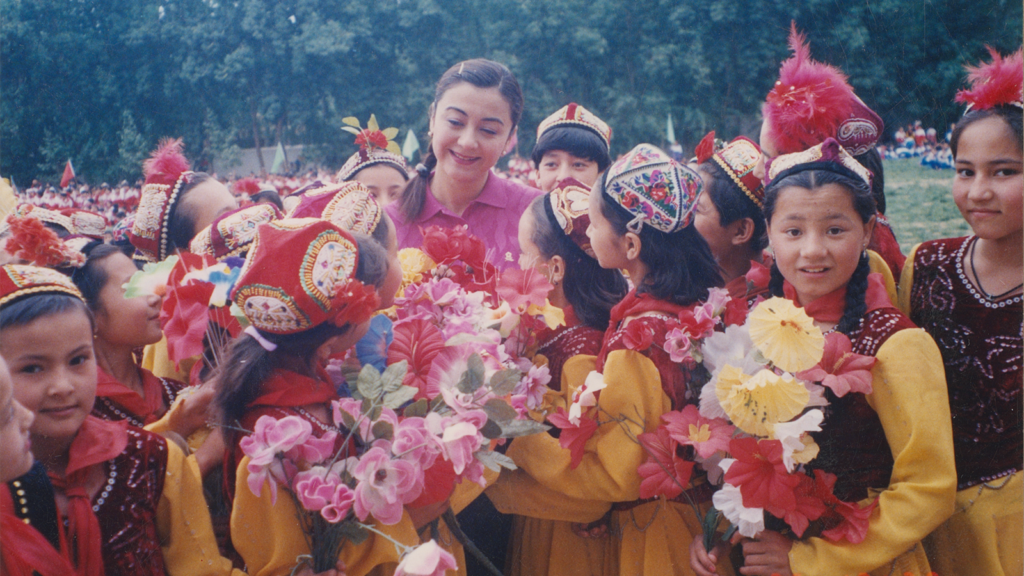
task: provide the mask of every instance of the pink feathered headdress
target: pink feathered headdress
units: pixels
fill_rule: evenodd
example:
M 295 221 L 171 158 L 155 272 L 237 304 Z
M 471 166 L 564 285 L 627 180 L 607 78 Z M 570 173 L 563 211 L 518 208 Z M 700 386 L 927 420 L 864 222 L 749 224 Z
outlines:
M 258 179 L 256 178 L 250 177 L 248 178 L 243 178 L 236 181 L 234 185 L 234 189 L 236 193 L 244 193 L 250 196 L 258 193 L 262 190 Z
M 190 170 L 190 165 L 182 152 L 183 144 L 182 139 L 163 139 L 150 158 L 143 163 L 143 172 L 145 176 L 145 184 L 161 184 L 173 187 L 182 173 Z
M 764 118 L 770 125 L 778 154 L 799 152 L 819 144 L 829 137 L 835 136 L 840 123 L 851 115 L 852 104 L 856 97 L 845 76 L 838 68 L 812 60 L 805 36 L 798 32 L 794 21 L 791 25 L 789 44 L 794 55 L 781 65 L 779 79 L 767 96 L 763 109 Z
M 968 109 L 986 109 L 1001 105 L 1013 105 L 1024 109 L 1024 60 L 1021 49 L 1004 59 L 993 47 L 987 47 L 993 61 L 974 67 L 967 66 L 968 78 L 972 88 L 959 91 L 954 101 L 968 104 Z

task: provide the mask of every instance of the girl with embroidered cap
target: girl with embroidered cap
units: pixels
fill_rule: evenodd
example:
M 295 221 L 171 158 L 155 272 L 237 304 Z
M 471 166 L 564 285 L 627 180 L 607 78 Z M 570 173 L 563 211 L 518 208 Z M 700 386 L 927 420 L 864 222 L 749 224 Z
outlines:
M 764 213 L 776 262 L 772 267 L 771 293 L 799 305 L 825 335 L 825 346 L 863 356 L 870 366 L 870 385 L 851 390 L 826 386 L 825 425 L 809 435 L 818 447 L 818 455 L 804 470 L 833 475 L 835 498 L 853 504 L 841 522 L 813 526 L 799 538 L 768 529 L 742 542 L 743 574 L 902 574 L 927 575 L 932 572 L 920 541 L 952 513 L 955 480 L 949 410 L 939 352 L 932 338 L 891 305 L 879 275 L 871 272 L 865 252 L 874 224 L 874 202 L 870 187 L 870 174 L 832 138 L 802 153 L 779 156 L 768 165 Z M 726 551 L 722 545 L 708 555 L 700 537 L 691 544 L 692 567 L 700 575 L 715 573 L 714 561 Z M 856 527 L 846 515 L 861 517 L 862 524 Z
M 231 574 L 231 562 L 219 555 L 197 472 L 177 447 L 157 435 L 119 422 L 106 421 L 91 416 L 97 383 L 93 342 L 94 320 L 77 287 L 58 271 L 34 266 L 10 265 L 0 268 L 0 353 L 11 368 L 15 398 L 36 415 L 30 429 L 32 455 L 44 466 L 54 489 L 18 492 L 17 479 L 8 486 L 22 498 L 14 513 L 48 536 L 53 547 L 82 575 L 158 575 Z
M 607 124 L 584 107 L 574 103 L 570 103 L 543 120 L 538 127 L 537 140 L 531 155 L 536 168 L 536 183 L 543 192 L 551 192 L 558 183 L 568 178 L 573 178 L 589 188 L 596 182 L 600 173 L 604 172 L 611 163 L 609 152 L 612 130 Z
M 233 479 L 234 500 L 231 521 L 231 541 L 253 575 L 290 574 L 310 548 L 297 518 L 293 498 L 282 497 L 273 501 L 270 490 L 262 490 L 262 497 L 254 496 L 248 484 L 247 458 L 241 451 L 239 430 L 253 430 L 260 416 L 296 416 L 308 422 L 317 438 L 337 430 L 333 424 L 331 401 L 339 398 L 321 364 L 330 356 L 348 349 L 360 338 L 380 301 L 377 293 L 385 274 L 385 251 L 367 236 L 356 237 L 327 221 L 311 218 L 276 220 L 260 227 L 231 297 L 252 325 L 233 343 L 219 373 L 217 403 L 224 424 L 234 432 L 229 443 L 231 451 L 225 462 L 226 476 Z M 348 575 L 365 574 L 377 566 L 399 562 L 395 545 L 380 536 L 370 536 L 365 542 L 343 546 L 341 557 Z M 382 527 L 392 538 L 413 546 L 419 541 L 408 515 L 399 524 Z M 348 434 L 340 432 L 335 449 L 340 449 Z
M 366 186 L 372 196 L 383 205 L 389 204 L 400 197 L 409 180 L 406 163 L 399 147 L 394 139 L 398 134 L 398 129 L 392 127 L 381 130 L 372 113 L 365 129 L 360 128 L 357 118 L 351 117 L 342 120 L 347 124 L 343 129 L 356 135 L 355 143 L 359 146 L 359 150 L 348 159 L 339 171 L 335 179 L 339 182 L 357 181 Z
M 545 275 L 553 287 L 547 296 L 552 305 L 562 308 L 566 324 L 539 334 L 536 362 L 546 362 L 551 378 L 549 385 L 554 391 L 563 390 L 562 377 L 564 365 L 576 362 L 576 356 L 595 356 L 599 353 L 612 308 L 629 291 L 625 279 L 617 269 L 600 268 L 586 235 L 590 222 L 588 211 L 590 188 L 570 177 L 557 184 L 551 192 L 534 200 L 520 220 L 519 239 L 521 250 L 520 267 Z M 609 503 L 601 501 L 573 501 L 569 506 L 564 496 L 552 493 L 553 499 L 522 498 L 517 480 L 506 474 L 486 493 L 498 510 L 507 514 L 516 514 L 512 531 L 508 564 L 511 574 L 600 574 L 605 572 L 605 553 L 609 547 L 608 536 L 588 537 L 572 521 L 579 521 L 580 507 L 589 507 L 598 519 L 609 510 Z M 569 519 L 561 521 L 550 519 L 559 515 Z M 562 405 L 568 394 L 558 396 Z
M 884 129 L 882 119 L 856 95 L 842 71 L 835 67 L 812 60 L 805 35 L 798 33 L 794 22 L 789 37 L 789 45 L 794 55 L 780 65 L 779 78 L 767 96 L 762 111 L 764 119 L 760 136 L 760 146 L 766 160 L 785 154 L 800 152 L 833 138 L 873 174 L 872 190 L 876 203 L 876 222 L 869 247 L 873 253 L 872 270 L 880 272 L 884 261 L 894 281 L 898 279 L 905 259 L 890 225 L 884 216 L 885 207 L 884 180 L 881 158 L 875 147 Z
M 515 265 L 520 252 L 517 240 L 519 218 L 539 192 L 498 176 L 491 170 L 513 141 L 523 109 L 523 96 L 518 82 L 505 66 L 488 60 L 474 59 L 455 64 L 444 73 L 435 88 L 434 100 L 430 107 L 430 141 L 422 164 L 416 166 L 416 174 L 405 189 L 400 200 L 387 206 L 387 212 L 397 226 L 399 248 L 420 247 L 423 241 L 422 230 L 434 225 L 450 228 L 466 224 L 469 233 L 482 239 L 488 248 L 487 260 L 500 269 Z
M 952 197 L 973 231 L 972 236 L 929 241 L 914 247 L 907 259 L 900 288 L 900 307 L 935 338 L 942 352 L 952 414 L 958 490 L 954 515 L 925 541 L 933 569 L 944 575 L 990 574 L 997 575 L 1020 574 L 1024 568 L 1022 553 L 1022 431 L 1021 408 L 1022 376 L 1022 262 L 1024 184 L 1021 143 L 1024 138 L 1022 127 L 1022 52 L 1004 58 L 992 50 L 992 62 L 970 69 L 971 89 L 958 92 L 957 101 L 968 103 L 968 109 L 953 131 L 950 145 L 957 163 Z
M 564 510 L 577 503 L 599 501 L 611 509 L 604 568 L 609 573 L 638 574 L 689 574 L 689 561 L 685 547 L 670 544 L 678 535 L 699 533 L 700 522 L 688 504 L 640 499 L 639 467 L 646 459 L 645 449 L 635 440 L 639 434 L 655 430 L 663 413 L 695 401 L 694 392 L 689 389 L 692 371 L 687 365 L 674 363 L 665 349 L 669 323 L 678 320 L 678 313 L 691 311 L 709 297 L 709 289 L 722 283 L 709 247 L 692 225 L 694 207 L 703 185 L 699 175 L 651 145 L 641 144 L 610 167 L 589 195 L 587 238 L 601 268 L 626 270 L 637 287 L 610 311 L 610 320 L 597 357 L 579 356 L 563 365 L 562 384 L 575 399 L 596 396 L 596 407 L 576 417 L 570 405 L 569 423 L 584 425 L 583 417 L 600 419 L 582 450 L 569 451 L 550 435 L 537 435 L 514 440 L 507 453 L 520 468 L 511 473 L 512 480 L 520 483 L 523 500 L 548 498 L 551 493 L 562 496 Z M 600 519 L 604 510 L 581 506 L 577 518 L 551 518 L 585 523 Z
M 743 298 L 750 302 L 767 293 L 768 267 L 772 259 L 764 250 L 767 246 L 766 224 L 762 213 L 764 190 L 761 180 L 754 173 L 761 156 L 760 148 L 747 138 L 738 137 L 719 151 L 714 151 L 714 132 L 710 132 L 695 149 L 698 165 L 697 170 L 703 180 L 705 193 L 699 196 L 695 210 L 694 225 L 708 243 L 715 258 L 730 296 L 734 298 Z

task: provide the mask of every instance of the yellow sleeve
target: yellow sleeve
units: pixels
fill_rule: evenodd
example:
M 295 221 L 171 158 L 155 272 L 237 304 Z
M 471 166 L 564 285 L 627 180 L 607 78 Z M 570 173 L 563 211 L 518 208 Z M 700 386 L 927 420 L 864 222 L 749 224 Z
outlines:
M 230 522 L 232 543 L 245 562 L 251 576 L 285 576 L 291 574 L 300 556 L 309 554 L 309 547 L 296 516 L 297 512 L 293 498 L 284 487 L 279 487 L 276 503 L 271 503 L 271 491 L 265 483 L 260 498 L 253 495 L 248 486 L 247 466 L 249 459 L 244 457 L 238 467 L 235 495 Z M 342 548 L 341 559 L 346 564 L 346 576 L 364 576 L 380 566 L 386 565 L 390 574 L 400 559 L 400 553 L 394 544 L 381 536 L 371 533 L 365 541 L 358 545 L 347 544 Z M 407 546 L 417 546 L 420 540 L 407 513 L 398 524 L 387 526 L 375 523 L 373 527 Z
M 608 501 L 584 500 L 570 497 L 541 485 L 527 473 L 520 469 L 503 471 L 497 482 L 486 490 L 486 495 L 500 512 L 542 519 L 581 523 L 589 523 L 600 519 L 608 512 L 611 506 Z
M 837 543 L 816 538 L 796 542 L 789 555 L 792 572 L 804 574 L 854 574 L 869 571 L 883 565 L 911 549 L 953 513 L 956 490 L 956 479 L 950 414 L 942 361 L 937 347 L 929 335 L 920 329 L 906 329 L 898 332 L 888 339 L 876 356 L 878 360 L 873 371 L 873 393 L 867 396 L 869 403 L 878 414 L 892 452 L 894 463 L 890 484 L 879 495 L 878 507 L 871 516 L 866 538 L 856 546 L 845 541 Z
M 484 492 L 487 487 L 492 485 L 499 477 L 499 472 L 491 470 L 485 467 L 483 474 L 485 482 L 485 486 L 481 486 L 475 482 L 464 480 L 457 484 L 452 495 L 449 500 L 450 507 L 455 514 L 458 514 Z
M 570 452 L 560 446 L 558 440 L 547 434 L 538 434 L 516 439 L 509 448 L 508 455 L 540 484 L 547 488 L 577 499 L 610 502 L 638 500 L 640 480 L 636 468 L 646 460 L 645 452 L 636 439 L 638 434 L 655 430 L 660 423 L 661 415 L 671 409 L 670 401 L 661 388 L 659 372 L 650 359 L 635 351 L 618 349 L 607 356 L 603 374 L 607 387 L 600 392 L 598 418 L 600 426 L 587 443 L 582 462 L 575 468 L 570 467 Z M 579 371 L 572 381 L 581 382 L 587 376 Z
M 172 432 L 179 428 L 179 422 L 182 417 L 185 399 L 193 388 L 185 388 L 178 396 L 164 415 L 159 419 L 145 426 L 144 429 L 157 434 L 164 435 L 169 432 Z M 211 427 L 207 426 L 198 429 L 190 435 L 186 440 L 190 449 L 194 452 L 200 447 L 212 431 Z
M 869 265 L 871 273 L 878 273 L 882 275 L 884 284 L 888 295 L 891 302 L 895 304 L 897 300 L 897 290 L 895 281 L 890 267 L 880 255 L 871 250 L 866 250 L 869 257 Z
M 174 379 L 188 384 L 190 371 L 198 357 L 186 359 L 180 362 L 180 369 L 175 368 L 175 363 L 169 359 L 166 336 L 157 343 L 148 345 L 144 348 L 141 366 L 159 377 Z
M 167 442 L 168 457 L 166 476 L 163 489 L 157 510 L 157 530 L 167 571 L 170 576 L 243 575 L 246 573 L 233 569 L 231 560 L 221 556 L 216 542 L 208 509 L 203 493 L 199 470 L 194 458 L 186 458 L 180 449 L 173 442 Z
M 901 312 L 908 316 L 910 315 L 910 299 L 913 286 L 914 264 L 917 250 L 921 244 L 917 244 L 911 250 L 905 262 L 901 275 L 897 305 Z

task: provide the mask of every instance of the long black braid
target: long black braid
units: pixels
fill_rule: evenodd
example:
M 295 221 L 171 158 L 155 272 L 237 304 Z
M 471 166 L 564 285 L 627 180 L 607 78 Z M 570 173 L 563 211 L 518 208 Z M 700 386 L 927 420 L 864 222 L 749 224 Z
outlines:
M 847 284 L 845 299 L 844 313 L 836 327 L 836 330 L 848 336 L 852 336 L 853 332 L 857 330 L 863 317 L 867 310 L 865 295 L 868 287 L 868 276 L 870 272 L 869 258 L 865 250 L 859 260 L 858 265 Z

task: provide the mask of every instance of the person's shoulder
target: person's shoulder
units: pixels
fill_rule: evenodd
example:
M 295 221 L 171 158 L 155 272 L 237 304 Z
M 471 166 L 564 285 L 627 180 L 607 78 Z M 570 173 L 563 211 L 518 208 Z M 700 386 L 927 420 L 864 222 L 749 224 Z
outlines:
M 528 204 L 535 198 L 543 194 L 541 190 L 531 187 L 511 179 L 502 177 L 496 174 L 491 175 L 503 188 L 506 194 L 511 198 L 517 198 L 517 203 Z

